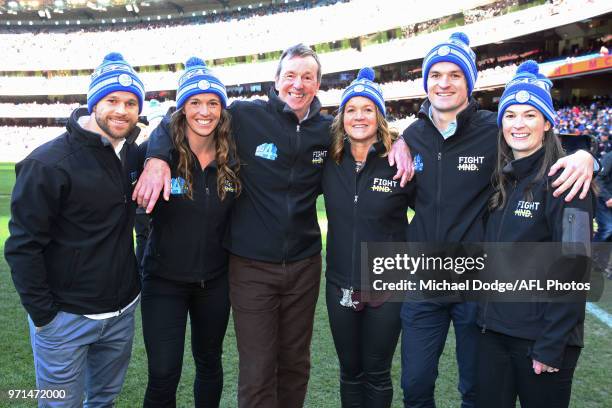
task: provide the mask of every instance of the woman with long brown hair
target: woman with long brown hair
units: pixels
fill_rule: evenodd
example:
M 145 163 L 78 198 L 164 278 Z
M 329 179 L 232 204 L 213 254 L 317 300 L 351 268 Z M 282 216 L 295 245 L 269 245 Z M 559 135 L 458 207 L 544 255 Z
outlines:
M 364 67 L 343 94 L 338 113 L 332 124 L 332 142 L 330 156 L 325 165 L 322 184 L 328 221 L 327 247 L 326 292 L 327 307 L 331 330 L 340 365 L 340 395 L 342 408 L 386 408 L 391 406 L 393 394 L 390 370 L 401 327 L 399 314 L 402 303 L 386 301 L 385 295 L 366 293 L 361 281 L 361 242 L 374 242 L 407 241 L 407 211 L 411 186 L 403 188 L 394 178 L 394 169 L 388 166 L 386 157 L 399 133 L 390 128 L 385 118 L 385 107 L 381 89 L 374 81 L 374 70 Z
M 490 201 L 485 240 L 489 242 L 527 242 L 536 244 L 540 242 L 573 242 L 588 246 L 591 237 L 593 209 L 592 192 L 583 200 L 565 201 L 563 196 L 555 199 L 551 185 L 554 180 L 547 175 L 549 167 L 565 154 L 553 129 L 556 117 L 550 93 L 552 82 L 540 73 L 536 61 L 527 61 L 518 68 L 516 76 L 508 83 L 500 101 L 498 114 L 499 138 L 498 158 L 494 178 L 495 191 Z M 542 302 L 520 303 L 485 302 L 479 306 L 478 323 L 481 329 L 479 348 L 477 406 L 486 407 L 514 408 L 518 397 L 523 408 L 548 407 L 565 407 L 569 405 L 573 375 L 583 344 L 585 302 Z M 556 274 L 561 264 L 572 273 L 582 273 L 587 260 L 583 257 L 563 258 L 559 256 L 560 261 L 553 266 Z
M 181 375 L 187 316 L 190 318 L 192 350 L 195 363 L 194 399 L 196 407 L 218 407 L 223 387 L 223 373 L 221 361 L 222 345 L 228 322 L 230 306 L 228 286 L 228 254 L 222 244 L 233 203 L 241 188 L 238 172 L 235 147 L 231 134 L 226 89 L 199 58 L 190 58 L 179 81 L 176 110 L 153 131 L 168 133 L 173 142 L 172 163 L 171 197 L 169 201 L 159 203 L 152 215 L 152 227 L 143 261 L 142 316 L 144 338 L 148 359 L 148 383 L 144 401 L 144 407 L 168 407 L 176 405 L 176 391 Z

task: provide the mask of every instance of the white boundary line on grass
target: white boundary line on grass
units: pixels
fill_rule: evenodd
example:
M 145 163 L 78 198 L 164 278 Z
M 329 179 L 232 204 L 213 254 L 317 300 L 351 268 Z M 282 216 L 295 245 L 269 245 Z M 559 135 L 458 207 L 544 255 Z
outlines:
M 610 328 L 612 328 L 612 315 L 593 303 L 587 302 L 586 307 L 587 311 L 589 312 L 596 317 Z

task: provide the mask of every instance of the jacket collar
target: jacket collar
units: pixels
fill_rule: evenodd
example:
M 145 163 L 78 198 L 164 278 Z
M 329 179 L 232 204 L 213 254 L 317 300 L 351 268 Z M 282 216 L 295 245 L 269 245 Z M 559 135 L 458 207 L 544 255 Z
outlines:
M 474 98 L 470 97 L 466 108 L 459 112 L 456 119 L 457 125 L 454 135 L 451 138 L 455 135 L 460 132 L 463 127 L 471 120 L 474 115 L 479 109 L 479 104 Z M 427 97 L 421 106 L 417 116 L 421 119 L 428 121 L 435 127 L 435 125 L 432 121 L 429 116 L 429 112 L 431 105 L 431 103 Z
M 87 108 L 82 107 L 73 111 L 66 126 L 69 134 L 79 142 L 89 146 L 98 147 L 110 146 L 111 144 L 106 138 L 99 134 L 83 128 L 79 123 L 79 118 L 90 115 Z M 133 144 L 140 132 L 140 128 L 137 125 L 126 138 L 126 144 Z
M 382 155 L 385 151 L 385 147 L 382 141 L 378 140 L 369 149 L 366 158 L 366 163 L 370 157 L 374 155 Z M 349 138 L 345 136 L 344 141 L 344 153 L 348 155 L 354 162 L 355 160 L 351 151 L 351 143 Z
M 544 146 L 531 155 L 512 161 L 503 167 L 502 172 L 508 175 L 514 179 L 519 180 L 524 178 L 531 174 L 539 169 L 539 165 L 543 159 L 544 153 Z
M 274 88 L 271 88 L 269 94 L 269 101 L 272 107 L 277 111 L 291 114 L 297 121 L 297 117 L 294 112 L 285 102 L 281 100 Z M 321 106 L 322 107 L 318 97 L 315 96 L 309 108 L 309 112 L 306 118 L 303 119 L 302 122 L 310 119 L 320 113 Z

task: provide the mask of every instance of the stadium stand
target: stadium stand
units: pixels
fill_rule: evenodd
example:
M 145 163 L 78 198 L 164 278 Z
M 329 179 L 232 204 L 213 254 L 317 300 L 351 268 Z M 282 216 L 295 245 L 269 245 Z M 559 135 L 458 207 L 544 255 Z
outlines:
M 46 138 L 39 125 L 45 123 L 53 129 L 62 124 L 74 109 L 85 101 L 83 93 L 89 82 L 90 67 L 99 59 L 90 43 L 101 41 L 106 44 L 121 36 L 121 42 L 128 50 L 123 53 L 143 69 L 139 74 L 150 92 L 147 97 L 165 100 L 164 107 L 172 105 L 175 85 L 183 62 L 178 52 L 191 52 L 175 44 L 219 37 L 217 42 L 206 41 L 207 57 L 221 63 L 218 56 L 262 55 L 262 45 L 276 52 L 293 41 L 275 31 L 276 26 L 285 27 L 299 21 L 301 26 L 313 25 L 308 44 L 358 37 L 359 44 L 350 43 L 349 48 L 320 53 L 325 75 L 319 97 L 330 112 L 336 107 L 342 90 L 354 77 L 354 71 L 362 65 L 375 66 L 389 107 L 389 118 L 400 131 L 414 119 L 420 98 L 424 97 L 420 68 L 422 55 L 430 44 L 448 36 L 457 27 L 445 28 L 451 24 L 459 24 L 469 35 L 480 56 L 476 93 L 501 88 L 516 70 L 516 66 L 527 58 L 539 60 L 550 71 L 567 62 L 563 57 L 572 57 L 572 61 L 593 58 L 600 54 L 588 54 L 596 50 L 608 51 L 610 37 L 551 48 L 535 44 L 526 49 L 520 42 L 512 46 L 514 38 L 612 11 L 611 3 L 601 0 L 560 0 L 543 4 L 529 2 L 532 7 L 520 9 L 516 0 L 485 1 L 470 0 L 454 2 L 435 11 L 423 10 L 406 15 L 400 11 L 411 5 L 405 1 L 382 2 L 374 6 L 363 0 L 342 1 L 322 0 L 306 2 L 299 6 L 273 7 L 229 13 L 208 19 L 174 20 L 158 24 L 143 23 L 125 26 L 72 28 L 65 32 L 53 32 L 35 28 L 26 33 L 0 34 L 0 39 L 9 49 L 6 57 L 0 61 L 0 124 L 4 125 L 0 144 L 13 147 L 6 149 L 7 155 L 16 159 Z M 230 100 L 265 98 L 276 66 L 276 57 L 271 61 L 213 67 L 228 86 Z M 601 127 L 582 129 L 583 114 L 558 129 L 561 134 L 571 134 L 577 129 L 601 138 Z M 382 38 L 381 43 L 364 41 L 370 37 L 376 37 L 390 29 L 401 30 L 403 35 Z M 334 20 L 333 30 L 328 32 L 331 16 L 343 21 Z M 357 18 L 368 20 L 363 24 L 349 24 Z M 171 65 L 150 66 L 162 60 Z M 20 150 L 15 147 L 19 142 L 28 147 Z M 7 144 L 11 136 L 21 141 Z M 149 44 L 154 44 L 160 52 L 153 52 Z M 609 132 L 609 117 L 606 113 L 607 128 Z M 62 60 L 53 56 L 67 56 Z
M 589 100 L 585 100 L 575 104 L 565 105 L 558 110 L 559 122 L 555 129 L 556 133 L 565 136 L 589 136 L 592 140 L 591 145 L 596 153 L 601 156 L 612 149 L 612 106 L 612 102 L 608 96 Z M 0 162 L 8 161 L 15 162 L 26 156 L 29 152 L 39 145 L 62 133 L 64 128 L 55 126 L 51 127 L 44 127 L 40 126 L 34 127 L 2 126 L 0 130 Z M 390 125 L 401 132 L 417 118 L 414 113 L 406 114 L 398 117 L 390 112 Z M 163 104 L 166 108 L 173 105 L 173 101 L 167 101 Z M 147 108 L 142 112 L 146 117 Z
M 612 150 L 612 142 L 609 140 L 612 135 L 612 105 L 609 96 L 599 98 L 587 101 L 580 101 L 571 105 L 563 107 L 557 111 L 559 118 L 559 122 L 556 128 L 557 132 L 562 135 L 573 136 L 588 136 L 592 141 L 593 151 L 597 153 L 599 157 Z
M 0 64 L 0 71 L 6 71 L 0 77 L 0 95 L 39 95 L 43 92 L 52 95 L 70 95 L 82 93 L 88 80 L 88 66 L 101 58 L 100 51 L 86 44 L 116 42 L 123 44 L 122 53 L 134 66 L 171 63 L 174 71 L 140 72 L 148 91 L 160 91 L 173 89 L 177 79 L 176 64 L 180 65 L 191 51 L 186 47 L 176 47 L 175 44 L 199 41 L 207 44 L 207 58 L 215 59 L 216 48 L 223 49 L 224 55 L 237 56 L 244 55 L 233 47 L 240 47 L 257 37 L 254 46 L 282 41 L 273 50 L 280 50 L 304 38 L 289 39 L 268 27 L 244 40 L 237 31 L 230 34 L 226 26 L 222 35 L 218 33 L 209 37 L 205 30 L 208 26 L 184 27 L 165 36 L 157 36 L 159 30 L 144 31 L 141 37 L 135 34 L 141 31 L 135 30 L 124 33 L 127 37 L 114 38 L 114 33 L 39 34 L 37 39 L 29 38 L 33 34 L 0 35 L 0 39 L 8 45 L 9 51 Z M 472 39 L 472 46 L 503 42 L 509 39 L 612 11 L 612 6 L 604 0 L 590 0 L 592 7 L 580 8 L 580 3 L 588 0 L 567 0 L 555 11 L 547 4 L 484 20 L 461 27 Z M 429 45 L 447 37 L 456 28 L 452 28 L 362 47 L 358 49 L 352 48 L 319 54 L 326 74 L 355 70 L 364 65 L 376 66 L 420 59 Z M 225 66 L 214 66 L 217 75 L 228 85 L 256 83 L 268 81 L 275 70 L 276 58 L 272 61 Z M 377 27 L 360 26 L 359 32 L 346 22 L 333 24 L 334 38 L 349 38 L 369 32 Z M 328 31 L 329 26 L 316 26 L 313 32 Z M 400 27 L 400 22 L 378 28 Z M 283 27 L 298 22 L 289 20 L 283 22 Z M 86 71 L 76 75 L 70 73 L 82 68 Z M 316 24 L 329 23 L 324 19 L 318 19 Z M 51 58 L 59 54 L 67 57 L 63 59 Z M 343 7 L 348 5 L 343 3 L 328 7 Z M 522 58 L 527 53 L 539 50 L 522 51 Z M 280 18 L 280 14 L 264 18 Z M 366 20 L 387 20 L 380 17 Z M 149 44 L 156 44 L 155 53 Z M 53 69 L 67 69 L 68 75 L 64 72 Z M 219 41 L 204 41 L 214 37 Z M 385 12 L 390 13 L 393 9 L 389 6 Z M 244 22 L 233 22 L 232 27 Z M 244 33 L 251 33 L 247 26 Z M 15 43 L 17 37 L 23 43 Z M 506 61 L 500 57 L 497 63 Z M 171 31 L 177 27 L 166 27 Z M 252 29 L 258 29 L 254 23 Z M 317 43 L 316 39 L 308 43 Z

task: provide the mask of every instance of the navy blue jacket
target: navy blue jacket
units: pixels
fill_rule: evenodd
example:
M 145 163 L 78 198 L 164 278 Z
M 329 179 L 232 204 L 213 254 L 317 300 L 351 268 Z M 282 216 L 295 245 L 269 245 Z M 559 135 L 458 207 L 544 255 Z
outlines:
M 407 210 L 415 183 L 410 183 L 404 188 L 400 187 L 399 180 L 392 180 L 397 170 L 389 166 L 387 158 L 380 155 L 384 152 L 384 146 L 380 141 L 373 145 L 361 170 L 356 173 L 356 166 L 348 140 L 345 144 L 343 157 L 339 164 L 329 158 L 325 166 L 323 178 L 323 191 L 328 219 L 326 277 L 328 281 L 342 288 L 354 288 L 358 290 L 365 290 L 361 286 L 361 242 L 403 242 L 407 240 L 408 221 Z
M 16 166 L 16 181 L 11 200 L 10 236 L 5 245 L 5 255 L 11 270 L 13 281 L 25 308 L 36 326 L 43 326 L 52 320 L 59 310 L 77 314 L 96 314 L 119 310 L 135 299 L 141 289 L 133 245 L 133 233 L 135 205 L 131 199 L 132 189 L 138 177 L 138 157 L 134 141 L 139 131 L 138 127 L 128 138 L 121 152 L 122 161 L 118 159 L 112 146 L 99 135 L 83 129 L 78 123 L 78 118 L 88 114 L 86 109 L 77 109 L 71 115 L 65 133 L 37 148 Z
M 511 178 L 511 185 L 507 187 L 507 202 L 505 206 L 490 213 L 487 218 L 485 241 L 493 242 L 589 242 L 592 230 L 593 202 L 592 194 L 583 200 L 576 199 L 567 204 L 563 197 L 555 198 L 552 194 L 554 190 L 550 185 L 553 179 L 546 176 L 532 187 L 532 198 L 526 202 L 524 191 L 527 186 L 531 185 L 543 160 L 544 151 L 541 149 L 530 156 L 511 162 L 504 170 Z M 489 302 L 479 306 L 478 324 L 485 329 L 524 339 L 535 340 L 530 354 L 531 358 L 556 368 L 562 367 L 564 354 L 566 346 L 583 346 L 583 330 L 585 307 L 583 302 L 563 303 L 559 302 L 549 303 L 515 303 Z M 577 267 L 586 267 L 585 259 L 577 258 L 573 261 Z
M 192 199 L 189 198 L 185 189 L 181 189 L 176 167 L 179 159 L 177 151 L 173 149 L 171 170 L 173 187 L 169 201 L 160 200 L 153 211 L 151 219 L 151 230 L 143 258 L 143 276 L 151 274 L 170 280 L 186 282 L 204 282 L 228 272 L 228 252 L 223 248 L 222 243 L 229 221 L 230 214 L 236 195 L 236 185 L 225 185 L 226 197 L 221 201 L 217 191 L 217 165 L 214 160 L 203 170 L 194 155 Z M 162 122 L 153 133 L 167 132 L 168 128 Z
M 415 177 L 413 181 L 416 185 L 415 215 L 411 222 L 410 240 L 418 242 L 480 242 L 485 234 L 481 220 L 489 198 L 492 193 L 491 181 L 497 154 L 497 132 L 496 115 L 492 112 L 479 109 L 476 100 L 471 100 L 468 105 L 457 117 L 457 128 L 454 135 L 445 140 L 428 116 L 430 102 L 426 99 L 418 114 L 419 119 L 408 127 L 402 136 L 410 148 L 415 164 Z
M 308 117 L 300 123 L 293 111 L 271 90 L 268 101 L 234 102 L 229 108 L 232 118 L 232 133 L 235 138 L 241 169 L 240 175 L 243 188 L 241 196 L 236 200 L 225 245 L 230 252 L 241 257 L 274 263 L 295 262 L 321 252 L 321 239 L 316 213 L 316 200 L 319 193 L 323 167 L 330 143 L 329 129 L 331 117 L 320 114 L 321 103 L 315 98 L 311 105 Z M 160 158 L 169 162 L 172 143 L 169 137 L 154 133 L 150 138 L 147 156 Z

